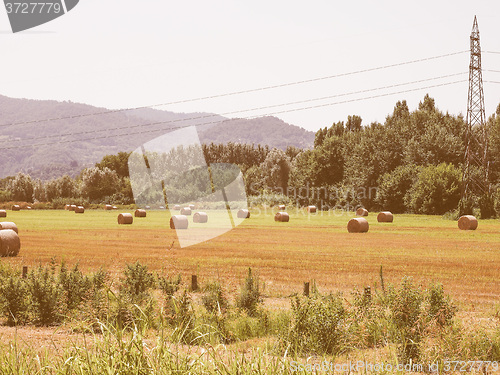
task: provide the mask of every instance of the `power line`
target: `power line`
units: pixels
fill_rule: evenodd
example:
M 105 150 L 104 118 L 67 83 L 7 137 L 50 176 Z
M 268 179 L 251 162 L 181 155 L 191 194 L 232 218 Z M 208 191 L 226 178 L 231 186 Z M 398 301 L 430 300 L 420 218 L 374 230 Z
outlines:
M 176 101 L 169 102 L 165 103 L 114 110 L 107 110 L 98 112 L 68 116 L 55 117 L 46 119 L 40 119 L 21 122 L 17 122 L 4 124 L 0 124 L 0 127 L 7 127 L 17 125 L 24 125 L 36 123 L 41 123 L 61 120 L 74 119 L 78 118 L 124 112 L 136 110 L 152 108 L 185 103 L 212 99 L 268 90 L 315 82 L 337 78 L 364 73 L 391 68 L 401 66 L 453 56 L 465 53 L 470 51 L 460 51 L 436 56 L 419 59 L 360 70 L 310 79 L 268 86 L 263 87 L 220 94 Z
M 21 142 L 36 139 L 47 139 L 58 138 L 66 136 L 78 136 L 103 132 L 108 132 L 116 130 L 120 130 L 165 124 L 210 118 L 212 117 L 227 116 L 241 113 L 261 110 L 300 104 L 346 96 L 382 90 L 425 82 L 467 74 L 467 72 L 461 72 L 463 73 L 458 73 L 408 82 L 390 85 L 381 87 L 362 90 L 327 96 L 322 97 L 272 105 L 228 112 L 220 114 L 210 114 L 188 118 L 141 124 L 95 130 L 89 131 L 65 133 L 54 135 L 36 136 L 12 140 L 8 141 L 4 139 L 3 143 Z
M 347 100 L 304 107 L 274 112 L 270 113 L 244 117 L 241 119 L 251 119 L 256 117 L 269 116 L 286 113 L 295 112 L 348 103 L 362 101 L 371 99 L 412 92 L 433 88 L 440 87 L 466 82 L 466 80 L 460 80 L 451 82 L 400 91 L 375 95 L 362 98 L 356 98 Z M 113 138 L 152 133 L 161 131 L 165 131 L 165 129 L 154 129 L 152 130 L 141 131 L 133 133 L 114 134 L 84 139 L 72 140 L 63 140 L 56 142 L 37 143 L 37 144 L 13 146 L 9 147 L 3 147 L 4 150 L 50 145 L 77 142 L 90 141 L 109 138 Z M 235 119 L 228 119 L 221 121 L 220 120 L 209 122 L 205 122 L 193 125 L 186 125 L 177 127 L 173 127 L 166 129 L 170 131 L 191 126 L 200 126 L 212 124 L 218 124 L 234 120 Z M 157 122 L 155 123 L 145 124 L 141 126 L 159 125 L 167 123 L 169 122 Z M 207 117 L 211 117 L 209 116 L 201 116 L 200 119 Z

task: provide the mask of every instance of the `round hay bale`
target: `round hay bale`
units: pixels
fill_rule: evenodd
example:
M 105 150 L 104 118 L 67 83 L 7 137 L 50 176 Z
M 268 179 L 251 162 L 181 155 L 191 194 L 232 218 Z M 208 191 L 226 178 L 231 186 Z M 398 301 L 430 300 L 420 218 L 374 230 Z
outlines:
M 275 221 L 282 222 L 289 222 L 289 214 L 285 212 L 278 212 L 277 214 L 276 212 L 275 218 L 274 216 Z
M 133 218 L 132 214 L 128 213 L 122 213 L 118 215 L 118 224 L 123 225 L 128 224 L 132 224 L 133 222 Z
M 383 212 L 380 212 L 377 217 L 377 221 L 379 222 L 383 222 L 392 223 L 393 221 L 393 215 L 391 212 L 387 211 Z
M 364 233 L 368 232 L 369 228 L 369 224 L 367 220 L 363 218 L 353 218 L 348 222 L 347 229 L 349 233 Z
M 367 209 L 361 207 L 356 210 L 356 214 L 357 216 L 361 216 L 365 217 L 368 216 L 369 213 Z
M 470 215 L 464 215 L 459 218 L 458 222 L 458 226 L 460 230 L 476 230 L 478 226 L 478 222 L 476 218 L 474 216 Z
M 135 217 L 139 217 L 142 218 L 147 216 L 147 214 L 145 210 L 141 209 L 137 209 L 134 214 Z
M 180 210 L 180 215 L 185 215 L 190 216 L 191 214 L 191 208 L 189 207 L 185 207 Z
M 194 204 L 190 204 L 188 207 L 192 210 L 195 210 L 195 205 Z
M 175 210 L 180 211 L 181 209 L 180 205 L 174 205 L 173 210 Z
M 148 205 L 144 207 L 146 208 L 144 209 L 150 209 L 152 208 Z
M 27 210 L 32 210 L 32 207 L 31 206 L 27 206 Z
M 12 211 L 20 211 L 21 209 L 19 205 L 13 205 L 12 207 Z
M 198 212 L 193 215 L 193 222 L 196 223 L 207 223 L 208 221 L 208 217 L 207 213 L 203 212 Z
M 16 224 L 12 222 L 0 222 L 0 230 L 12 230 L 16 232 L 17 234 L 19 233 L 18 228 Z
M 77 207 L 76 205 L 70 205 L 69 210 L 70 211 L 75 211 Z
M 279 205 L 278 208 L 280 211 L 285 211 L 286 210 L 286 206 L 284 205 Z
M 117 210 L 118 208 L 115 206 L 112 207 L 113 210 Z
M 316 213 L 317 211 L 317 207 L 312 205 L 307 207 L 307 211 L 310 213 Z
M 237 218 L 250 218 L 250 214 L 249 210 L 245 209 L 240 209 L 237 214 Z
M 3 218 L 7 217 L 7 214 L 6 210 L 0 210 L 0 217 L 4 217 Z
M 70 205 L 68 204 L 67 203 L 64 207 L 64 210 L 69 210 L 70 209 Z
M 9 229 L 5 230 L 0 230 L 0 256 L 4 257 L 13 256 L 17 256 L 20 250 L 20 239 L 17 233 L 14 230 Z
M 113 208 L 113 206 L 108 204 L 105 205 L 105 210 L 112 210 Z
M 186 216 L 184 215 L 175 215 L 171 217 L 170 222 L 170 228 L 173 229 L 188 229 L 188 220 Z
M 83 214 L 85 211 L 84 207 L 82 206 L 77 206 L 75 209 L 75 213 L 79 214 Z

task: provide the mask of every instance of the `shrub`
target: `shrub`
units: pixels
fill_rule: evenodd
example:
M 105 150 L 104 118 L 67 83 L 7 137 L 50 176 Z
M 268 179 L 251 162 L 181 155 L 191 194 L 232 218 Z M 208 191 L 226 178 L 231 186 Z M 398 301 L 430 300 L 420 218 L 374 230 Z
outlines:
M 149 272 L 147 265 L 143 265 L 138 261 L 133 264 L 128 264 L 124 272 L 125 277 L 122 282 L 120 289 L 121 293 L 129 297 L 132 303 L 136 304 L 140 304 L 150 297 L 149 291 L 155 284 L 155 280 L 153 274 Z
M 192 306 L 191 298 L 185 289 L 183 293 L 179 298 L 173 297 L 167 303 L 165 311 L 167 323 L 176 328 L 174 334 L 174 338 L 179 341 L 189 344 L 193 343 L 197 336 L 194 331 L 195 321 L 195 315 Z
M 175 278 L 170 278 L 163 276 L 158 276 L 158 285 L 161 291 L 168 297 L 170 297 L 174 295 L 179 289 L 181 281 L 181 276 L 180 274 Z
M 342 349 L 343 323 L 345 318 L 345 311 L 340 297 L 332 295 L 324 296 L 317 295 L 310 298 L 304 298 L 296 297 L 292 302 L 292 319 L 291 328 L 288 336 L 287 343 L 291 351 L 296 354 L 312 352 L 319 355 L 339 353 Z
M 213 282 L 208 284 L 205 288 L 205 293 L 202 297 L 202 302 L 204 306 L 208 312 L 215 313 L 219 312 L 224 313 L 229 305 L 228 300 L 222 287 L 219 282 Z
M 438 325 L 442 327 L 450 324 L 457 311 L 457 307 L 452 303 L 450 297 L 444 293 L 444 287 L 440 284 L 432 284 L 426 291 L 425 299 L 427 303 L 425 314 L 428 319 L 435 321 Z
M 63 296 L 68 310 L 72 310 L 78 307 L 83 302 L 86 295 L 89 291 L 92 285 L 92 281 L 89 277 L 84 275 L 78 268 L 78 264 L 77 263 L 71 271 L 67 269 L 66 264 L 62 262 L 59 274 L 59 283 L 61 286 L 63 292 Z
M 400 359 L 404 364 L 411 360 L 418 360 L 419 356 L 419 345 L 422 335 L 421 306 L 423 299 L 423 294 L 420 288 L 413 287 L 412 278 L 404 277 L 399 288 L 400 289 L 390 288 L 388 298 L 389 306 L 391 313 L 392 321 L 397 330 L 394 334 L 399 345 L 398 350 Z
M 27 279 L 27 285 L 30 295 L 32 303 L 32 308 L 34 312 L 36 323 L 43 325 L 50 325 L 58 322 L 62 320 L 62 316 L 60 308 L 62 300 L 61 296 L 61 292 L 55 276 L 55 267 L 45 267 L 39 266 L 39 267 L 30 272 Z
M 259 288 L 259 283 L 258 279 L 256 280 L 252 274 L 251 268 L 248 269 L 248 274 L 242 287 L 240 295 L 237 297 L 236 304 L 239 309 L 246 311 L 248 315 L 253 316 L 257 315 L 257 310 L 260 303 L 262 303 L 262 299 Z
M 7 319 L 7 324 L 10 325 L 22 324 L 28 321 L 29 297 L 28 289 L 25 280 L 21 279 L 18 275 L 11 275 L 7 280 L 3 281 L 0 287 L 0 291 L 2 299 L 2 310 L 3 314 Z

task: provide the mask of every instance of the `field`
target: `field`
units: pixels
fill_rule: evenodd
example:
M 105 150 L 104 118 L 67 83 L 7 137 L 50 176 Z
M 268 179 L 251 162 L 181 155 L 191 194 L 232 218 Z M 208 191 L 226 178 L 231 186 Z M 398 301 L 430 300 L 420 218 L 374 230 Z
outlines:
M 321 212 L 309 215 L 304 210 L 290 209 L 290 223 L 274 223 L 272 209 L 258 209 L 236 229 L 204 243 L 180 249 L 175 232 L 168 227 L 169 218 L 168 211 L 149 211 L 147 218 L 135 218 L 133 225 L 117 225 L 117 211 L 87 210 L 82 216 L 66 211 L 33 211 L 9 212 L 6 221 L 13 221 L 19 226 L 22 248 L 19 257 L 1 260 L 19 269 L 24 265 L 31 267 L 49 262 L 52 258 L 72 264 L 78 263 L 82 269 L 92 271 L 102 267 L 113 273 L 121 272 L 126 264 L 137 260 L 148 265 L 152 270 L 163 270 L 169 274 L 181 273 L 186 281 L 191 274 L 197 274 L 200 280 L 220 279 L 236 289 L 250 266 L 265 284 L 264 294 L 271 297 L 283 297 L 302 290 L 303 282 L 314 280 L 320 292 L 347 291 L 357 287 L 380 285 L 379 273 L 381 265 L 386 283 L 398 283 L 404 275 L 411 276 L 425 287 L 430 281 L 440 281 L 454 298 L 478 309 L 488 309 L 500 299 L 500 222 L 496 220 L 480 221 L 477 231 L 459 231 L 456 222 L 438 216 L 396 215 L 393 223 L 377 223 L 376 214 L 369 214 L 370 231 L 363 234 L 347 233 L 346 224 L 353 215 L 339 212 Z
M 22 247 L 16 258 L 3 258 L 2 262 L 19 271 L 26 265 L 32 271 L 39 264 L 46 266 L 52 261 L 78 266 L 87 274 L 104 267 L 110 275 L 109 289 L 90 289 L 89 298 L 62 320 L 46 324 L 33 320 L 24 326 L 0 326 L 0 372 L 54 374 L 79 373 L 121 373 L 294 374 L 292 363 L 319 363 L 325 360 L 341 363 L 363 359 L 369 363 L 402 364 L 410 358 L 413 339 L 418 345 L 418 359 L 426 366 L 439 362 L 442 367 L 450 360 L 498 360 L 500 356 L 500 223 L 495 220 L 480 221 L 477 231 L 459 231 L 456 222 L 438 216 L 396 215 L 393 223 L 377 223 L 375 212 L 368 215 L 369 233 L 347 233 L 346 225 L 353 213 L 329 212 L 307 213 L 301 209 L 289 210 L 291 221 L 287 223 L 274 222 L 274 210 L 259 208 L 237 228 L 211 240 L 186 248 L 180 248 L 175 231 L 169 228 L 168 211 L 149 211 L 146 218 L 134 218 L 134 225 L 117 225 L 117 211 L 87 210 L 83 215 L 61 210 L 8 212 L 7 220 L 18 224 Z M 162 275 L 182 275 L 183 283 L 176 296 L 165 299 L 157 288 L 153 294 L 156 304 L 127 302 L 118 285 L 133 285 L 123 280 L 125 267 L 137 261 Z M 202 288 L 218 280 L 230 305 L 227 310 L 209 310 L 204 301 L 211 289 L 203 289 L 201 293 L 187 293 L 192 309 L 180 310 L 178 306 L 193 274 L 197 275 Z M 428 297 L 432 282 L 440 282 L 458 307 L 456 319 L 442 326 L 439 319 L 454 308 L 444 299 L 419 307 L 418 319 L 408 320 L 419 285 Z M 250 266 L 262 284 L 263 306 L 255 315 L 237 306 L 236 299 Z M 290 307 L 290 296 L 301 294 L 303 283 L 311 280 L 320 292 L 301 299 L 303 315 Z M 281 345 L 285 342 L 302 342 L 301 334 L 310 338 L 304 352 L 287 353 Z M 323 356 L 314 354 L 318 345 L 323 345 L 335 336 L 336 347 Z M 367 300 L 352 291 L 370 286 L 375 295 Z M 395 292 L 381 292 L 381 266 L 385 285 L 396 285 Z M 123 313 L 134 318 L 132 326 L 122 326 L 119 317 Z M 410 275 L 415 283 L 408 289 L 403 289 L 402 278 Z M 28 277 L 27 285 L 44 277 L 37 271 Z M 436 316 L 429 315 L 429 306 L 439 306 Z M 329 293 L 343 292 L 333 303 Z M 57 288 L 71 288 L 73 284 L 58 284 Z M 344 305 L 339 316 L 335 302 Z M 391 371 L 368 371 L 363 373 L 395 373 Z M 11 301 L 23 302 L 10 293 Z M 294 337 L 301 325 L 307 328 Z M 217 222 L 219 218 L 213 214 L 209 220 Z M 337 315 L 343 324 L 336 326 Z M 424 370 L 397 373 L 420 373 Z M 46 285 L 43 293 L 51 293 Z

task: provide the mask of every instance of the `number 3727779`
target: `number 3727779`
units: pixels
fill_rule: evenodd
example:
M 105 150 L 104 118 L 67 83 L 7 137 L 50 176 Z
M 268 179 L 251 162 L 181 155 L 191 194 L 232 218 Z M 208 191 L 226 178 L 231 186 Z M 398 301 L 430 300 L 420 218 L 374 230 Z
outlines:
M 11 3 L 5 3 L 6 8 L 8 13 L 21 14 L 44 14 L 60 14 L 63 10 L 60 3 L 52 2 L 46 2 L 48 3 L 40 2 L 15 2 Z

